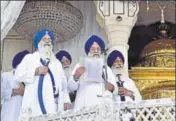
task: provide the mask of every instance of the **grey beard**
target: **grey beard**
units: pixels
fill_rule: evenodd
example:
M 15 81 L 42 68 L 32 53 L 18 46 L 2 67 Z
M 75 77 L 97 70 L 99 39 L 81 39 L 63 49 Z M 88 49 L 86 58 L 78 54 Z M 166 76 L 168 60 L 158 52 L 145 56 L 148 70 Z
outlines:
M 70 68 L 64 68 L 65 75 L 68 81 L 70 74 Z
M 122 68 L 112 68 L 112 71 L 115 76 L 118 74 L 122 74 Z

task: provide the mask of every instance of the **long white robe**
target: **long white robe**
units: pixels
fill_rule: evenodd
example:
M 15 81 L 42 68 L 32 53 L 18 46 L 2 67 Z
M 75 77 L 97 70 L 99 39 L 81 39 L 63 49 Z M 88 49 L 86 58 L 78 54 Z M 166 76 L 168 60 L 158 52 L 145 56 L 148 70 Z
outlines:
M 26 55 L 16 70 L 16 74 L 15 72 L 17 82 L 24 82 L 26 86 L 25 89 L 24 98 L 23 96 L 22 110 L 30 109 L 31 111 L 31 115 L 29 116 L 35 116 L 42 115 L 42 113 L 39 105 L 38 96 L 38 90 L 39 76 L 35 76 L 35 71 L 37 67 L 42 66 L 41 62 L 40 61 L 40 56 L 38 51 L 37 51 L 32 54 L 30 54 Z M 64 103 L 68 103 L 70 102 L 68 93 L 67 92 L 67 82 L 64 72 L 60 62 L 54 57 L 56 56 L 52 56 L 48 67 L 49 67 L 53 75 L 55 80 L 56 89 L 57 93 L 59 89 L 59 94 L 58 105 L 56 105 L 54 100 L 52 83 L 50 78 L 49 73 L 46 74 L 43 81 L 43 97 L 44 105 L 46 109 L 47 114 L 50 113 L 54 113 L 58 111 L 63 111 L 64 109 Z
M 74 91 L 77 90 L 76 98 L 75 101 L 74 105 L 74 109 L 79 109 L 83 107 L 92 106 L 94 106 L 102 103 L 103 102 L 103 98 L 101 97 L 105 94 L 104 93 L 108 91 L 109 92 L 107 89 L 105 92 L 105 87 L 104 83 L 88 82 L 83 81 L 83 74 L 80 78 L 79 81 L 76 82 L 73 78 L 73 76 L 76 70 L 80 65 L 81 64 L 77 64 L 73 70 L 68 82 L 68 87 L 70 91 Z M 107 68 L 108 78 L 108 80 L 106 80 L 115 86 L 115 89 L 117 89 L 116 83 L 115 82 L 115 78 L 110 68 Z M 109 93 L 109 94 L 113 95 L 110 93 Z M 102 79 L 103 81 L 103 78 Z
M 20 113 L 22 102 L 22 96 L 18 95 L 14 96 L 12 96 L 12 90 L 14 89 L 18 89 L 20 86 L 20 84 L 15 81 L 14 80 L 13 70 L 9 72 L 5 72 L 0 76 L 2 76 L 1 79 L 2 77 L 1 84 L 1 99 L 3 102 L 1 114 L 1 121 L 18 121 L 18 120 Z
M 122 75 L 120 77 L 122 82 L 123 81 L 124 81 L 124 85 L 123 83 L 124 88 L 125 88 L 132 91 L 134 93 L 135 99 L 134 101 L 129 97 L 130 96 L 125 96 L 125 102 L 132 102 L 136 101 L 134 102 L 138 102 L 142 100 L 142 97 L 138 89 L 133 81 L 133 80 L 128 77 L 126 77 Z M 120 97 L 120 96 L 116 94 L 114 97 L 115 97 L 115 101 L 117 102 L 121 102 Z M 118 78 L 116 78 L 116 82 L 118 82 Z

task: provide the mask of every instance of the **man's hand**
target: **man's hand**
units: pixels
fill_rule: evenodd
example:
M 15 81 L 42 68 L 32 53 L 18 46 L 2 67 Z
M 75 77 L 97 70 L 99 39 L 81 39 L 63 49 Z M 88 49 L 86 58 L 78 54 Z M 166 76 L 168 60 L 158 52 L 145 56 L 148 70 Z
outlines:
M 68 103 L 64 103 L 64 110 L 69 110 L 70 108 L 70 104 Z
M 14 96 L 18 95 L 23 96 L 24 94 L 25 86 L 21 83 L 20 87 L 17 89 L 13 89 L 13 93 L 12 96 Z
M 107 82 L 105 85 L 105 88 L 110 91 L 113 92 L 114 90 L 114 85 L 110 84 L 112 83 Z
M 74 73 L 75 78 L 79 79 L 82 74 L 83 76 L 83 74 L 85 71 L 85 67 L 80 67 L 76 69 L 75 74 Z
M 22 84 L 21 84 L 19 89 L 18 90 L 19 93 L 17 94 L 23 96 L 24 94 L 25 86 Z
M 131 97 L 133 94 L 133 92 L 125 88 L 119 88 L 119 95 L 122 95 Z
M 124 95 L 125 88 L 119 87 L 118 92 L 119 95 Z
M 39 66 L 41 67 L 36 68 L 35 75 L 39 75 L 44 74 L 44 75 L 48 73 L 48 67 L 44 66 Z

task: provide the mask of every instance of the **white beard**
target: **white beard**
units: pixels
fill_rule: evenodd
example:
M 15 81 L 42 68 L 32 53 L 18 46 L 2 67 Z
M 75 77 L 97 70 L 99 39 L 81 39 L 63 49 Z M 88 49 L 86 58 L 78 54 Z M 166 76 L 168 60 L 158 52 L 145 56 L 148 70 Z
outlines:
M 114 75 L 121 74 L 122 74 L 122 68 L 112 68 L 112 71 Z
M 67 81 L 68 80 L 70 76 L 71 70 L 70 68 L 64 68 L 65 76 L 67 77 Z
M 44 60 L 49 59 L 50 61 L 53 54 L 52 49 L 53 48 L 51 44 L 51 46 L 47 46 L 41 45 L 39 42 L 38 47 L 38 48 L 41 58 Z

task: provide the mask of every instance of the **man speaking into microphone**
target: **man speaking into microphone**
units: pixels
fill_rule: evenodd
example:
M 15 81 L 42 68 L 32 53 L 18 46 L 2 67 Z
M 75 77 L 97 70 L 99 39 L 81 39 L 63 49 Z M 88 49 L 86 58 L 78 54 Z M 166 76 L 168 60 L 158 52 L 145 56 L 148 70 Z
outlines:
M 111 96 L 117 89 L 116 87 L 115 79 L 112 72 L 110 68 L 107 68 L 107 72 L 108 78 L 104 78 L 103 71 L 101 64 L 100 65 L 101 61 L 102 51 L 106 50 L 105 49 L 105 45 L 103 40 L 99 37 L 95 35 L 93 35 L 86 41 L 85 46 L 85 51 L 87 56 L 83 58 L 83 64 L 81 61 L 78 63 L 77 63 L 72 72 L 68 82 L 68 87 L 70 91 L 77 91 L 76 99 L 75 100 L 74 109 L 79 109 L 85 107 L 98 105 L 102 103 L 103 99 L 103 95 L 107 93 L 108 95 L 110 92 Z
M 61 64 L 56 58 L 53 52 L 53 48 L 54 34 L 49 30 L 43 29 L 36 33 L 34 37 L 34 46 L 36 50 L 34 53 L 30 54 L 23 59 L 21 63 L 16 70 L 16 74 L 15 72 L 17 82 L 24 82 L 26 86 L 22 105 L 22 112 L 25 110 L 30 110 L 31 114 L 31 116 L 36 116 L 44 114 L 53 113 L 64 110 L 64 107 L 68 108 L 70 101 L 68 93 L 64 93 L 68 90 L 62 91 L 63 86 L 67 87 L 67 85 L 62 85 L 67 83 L 64 82 L 67 81 Z

